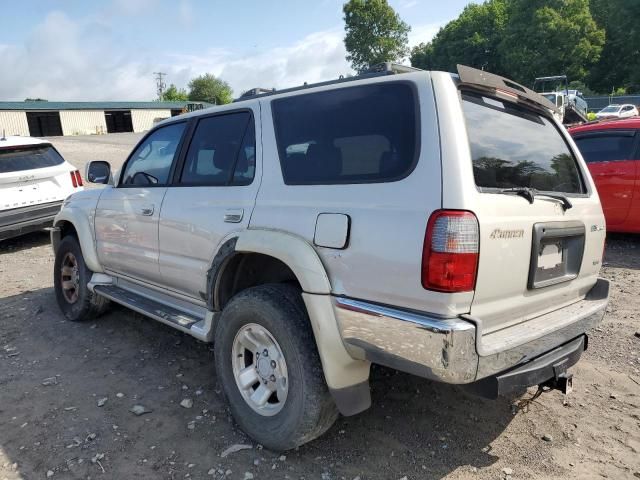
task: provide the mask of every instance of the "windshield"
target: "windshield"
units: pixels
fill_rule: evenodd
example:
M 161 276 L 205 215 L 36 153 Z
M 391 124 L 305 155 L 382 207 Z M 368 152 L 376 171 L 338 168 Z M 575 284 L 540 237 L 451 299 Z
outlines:
M 478 187 L 490 189 L 500 189 L 520 187 L 529 187 L 542 191 L 580 194 L 585 191 L 575 157 L 555 125 L 547 118 L 534 112 L 510 103 L 474 94 L 464 93 L 462 99 L 472 157 L 475 180 Z
M 65 162 L 60 155 L 51 145 L 39 145 L 37 146 L 18 147 L 14 149 L 0 149 L 0 173 L 6 173 L 43 168 L 59 165 Z
M 618 105 L 610 105 L 601 110 L 600 113 L 614 113 L 619 111 L 621 107 Z

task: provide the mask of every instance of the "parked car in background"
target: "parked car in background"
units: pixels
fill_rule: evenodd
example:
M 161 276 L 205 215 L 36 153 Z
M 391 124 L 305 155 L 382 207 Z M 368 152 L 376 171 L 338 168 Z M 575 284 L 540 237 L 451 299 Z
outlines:
M 615 232 L 629 232 L 640 233 L 640 118 L 617 120 L 591 124 L 575 127 L 569 130 L 588 166 L 597 188 L 603 208 L 608 230 Z
M 38 230 L 51 225 L 54 217 L 59 211 L 65 198 L 73 193 L 83 189 L 82 179 L 78 170 L 63 159 L 59 152 L 47 141 L 30 137 L 4 136 L 0 138 L 0 240 Z
M 598 119 L 619 118 L 625 118 L 629 117 L 638 116 L 639 114 L 637 107 L 631 104 L 612 104 L 602 109 L 595 114 Z

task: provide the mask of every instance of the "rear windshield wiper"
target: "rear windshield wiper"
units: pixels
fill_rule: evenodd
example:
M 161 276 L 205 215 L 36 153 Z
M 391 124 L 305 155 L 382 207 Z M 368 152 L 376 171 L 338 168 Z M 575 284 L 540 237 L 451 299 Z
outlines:
M 569 199 L 565 195 L 553 193 L 542 193 L 533 188 L 527 187 L 516 187 L 514 188 L 508 188 L 500 190 L 501 193 L 512 193 L 521 196 L 529 201 L 530 204 L 533 204 L 536 196 L 551 198 L 559 201 L 562 203 L 562 207 L 564 211 L 569 210 L 573 206 Z

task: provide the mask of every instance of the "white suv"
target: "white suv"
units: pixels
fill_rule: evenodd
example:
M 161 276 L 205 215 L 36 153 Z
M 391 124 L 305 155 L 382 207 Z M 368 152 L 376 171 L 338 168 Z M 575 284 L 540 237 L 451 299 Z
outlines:
M 2 240 L 45 228 L 52 225 L 53 218 L 59 211 L 64 199 L 73 193 L 83 189 L 80 172 L 67 162 L 49 142 L 35 138 L 14 136 L 2 136 L 0 140 L 0 240 Z
M 111 300 L 214 345 L 216 372 L 237 422 L 252 437 L 271 449 L 289 449 L 318 437 L 331 426 L 338 414 L 353 415 L 370 407 L 369 374 L 371 362 L 438 381 L 463 385 L 490 398 L 541 383 L 567 391 L 572 377 L 567 372 L 587 346 L 586 332 L 603 318 L 610 284 L 598 277 L 605 239 L 605 221 L 593 181 L 569 134 L 552 117 L 553 104 L 534 92 L 504 78 L 461 66 L 458 75 L 385 66 L 357 77 L 245 97 L 234 103 L 167 120 L 148 132 L 117 174 L 104 162 L 89 163 L 86 178 L 109 186 L 73 195 L 56 218 L 52 241 L 56 257 L 54 279 L 58 303 L 68 320 L 82 320 L 103 312 Z

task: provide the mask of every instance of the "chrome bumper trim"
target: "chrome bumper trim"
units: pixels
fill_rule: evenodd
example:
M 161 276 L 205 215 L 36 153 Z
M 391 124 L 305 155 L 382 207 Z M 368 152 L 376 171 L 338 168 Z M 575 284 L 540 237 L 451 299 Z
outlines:
M 601 321 L 604 315 L 609 295 L 609 281 L 599 278 L 597 282 L 581 303 L 586 303 L 589 308 L 582 308 L 579 314 L 575 308 L 567 308 L 567 313 L 575 314 L 575 320 L 566 326 L 544 336 L 510 349 L 484 356 L 478 354 L 476 342 L 476 328 L 471 318 L 444 318 L 400 310 L 353 299 L 334 297 L 334 303 L 338 325 L 346 349 L 353 358 L 364 360 L 437 381 L 456 384 L 468 383 L 502 372 L 515 366 L 523 364 L 585 333 Z
M 470 322 L 457 318 L 444 319 L 395 309 L 357 300 L 335 297 L 336 316 L 343 341 L 348 352 L 356 359 L 366 360 L 430 379 L 450 383 L 468 383 L 475 379 L 478 361 L 475 346 L 475 326 Z

